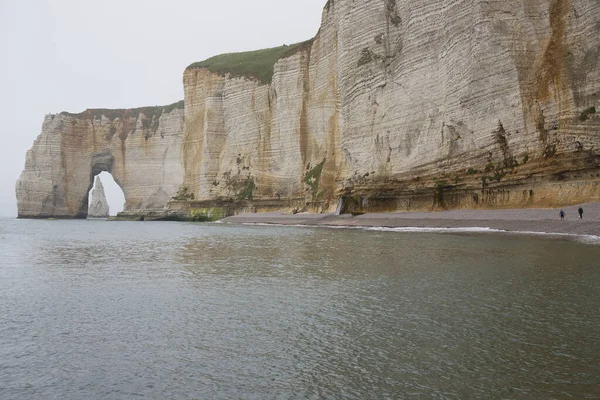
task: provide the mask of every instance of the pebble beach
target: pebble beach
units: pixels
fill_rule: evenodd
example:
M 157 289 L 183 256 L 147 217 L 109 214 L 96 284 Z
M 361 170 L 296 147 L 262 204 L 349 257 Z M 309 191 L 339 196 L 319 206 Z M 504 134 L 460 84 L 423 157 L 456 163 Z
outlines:
M 260 214 L 246 214 L 226 218 L 221 221 L 227 223 L 248 223 L 315 226 L 411 228 L 454 228 L 458 229 L 481 228 L 512 232 L 596 236 L 600 237 L 600 203 L 596 202 L 561 208 L 537 209 L 475 210 L 454 210 L 431 212 L 411 212 L 371 213 L 359 215 L 311 214 L 306 213 L 290 214 L 275 212 Z M 584 209 L 583 218 L 580 219 L 577 211 L 580 206 Z M 561 209 L 565 212 L 565 220 L 561 221 L 559 213 Z

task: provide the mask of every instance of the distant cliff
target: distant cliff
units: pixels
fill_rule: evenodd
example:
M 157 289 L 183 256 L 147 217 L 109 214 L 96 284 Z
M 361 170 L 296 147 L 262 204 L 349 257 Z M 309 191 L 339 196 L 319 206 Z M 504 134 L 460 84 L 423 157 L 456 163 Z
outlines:
M 27 153 L 25 167 L 17 184 L 18 216 L 31 217 L 86 218 L 88 211 L 88 194 L 93 185 L 93 177 L 103 171 L 109 171 L 124 192 L 126 210 L 145 210 L 162 209 L 175 193 L 183 180 L 183 168 L 181 160 L 181 143 L 183 128 L 183 102 L 164 107 L 148 107 L 130 110 L 88 110 L 79 114 L 62 113 L 45 117 L 41 133 Z
M 324 8 L 321 28 L 313 40 L 300 44 L 255 52 L 222 55 L 190 66 L 184 71 L 185 121 L 169 125 L 181 133 L 181 142 L 172 142 L 171 165 L 180 164 L 178 179 L 167 180 L 174 185 L 150 205 L 144 197 L 132 197 L 149 171 L 137 167 L 126 194 L 126 211 L 164 206 L 171 196 L 200 208 L 202 201 L 242 202 L 281 208 L 291 207 L 322 211 L 341 206 L 341 211 L 352 212 L 447 208 L 553 206 L 600 199 L 600 3 L 583 0 L 495 1 L 472 0 L 370 1 L 330 0 Z M 51 184 L 37 185 L 22 177 L 21 200 L 25 193 L 42 193 L 50 203 L 55 196 Z M 59 138 L 71 134 L 67 125 L 50 125 L 47 117 L 41 137 L 51 130 Z M 19 214 L 46 215 L 34 203 L 19 200 Z M 51 147 L 38 140 L 30 152 L 48 152 Z M 58 157 L 40 169 L 63 170 Z M 129 155 L 125 152 L 114 164 L 128 163 Z M 161 170 L 161 162 L 137 156 Z M 83 136 L 92 137 L 90 121 Z M 98 153 L 86 146 L 88 158 Z M 177 159 L 174 146 L 181 145 Z

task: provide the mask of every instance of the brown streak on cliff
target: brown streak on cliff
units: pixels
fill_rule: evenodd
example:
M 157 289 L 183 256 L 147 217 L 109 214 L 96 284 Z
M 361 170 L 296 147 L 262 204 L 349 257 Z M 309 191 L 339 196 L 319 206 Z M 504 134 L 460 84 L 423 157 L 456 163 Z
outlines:
M 548 102 L 553 96 L 558 94 L 562 88 L 565 69 L 565 37 L 571 0 L 553 0 L 550 6 L 550 11 L 549 20 L 552 32 L 549 41 L 543 54 L 542 62 L 536 74 L 537 93 L 536 98 L 539 102 L 544 103 Z M 551 86 L 554 90 L 554 94 L 550 91 Z
M 569 89 L 567 70 L 567 50 L 566 37 L 572 0 L 552 0 L 545 13 L 545 6 L 537 0 L 528 0 L 523 2 L 523 15 L 517 9 L 503 12 L 491 6 L 488 12 L 491 18 L 501 20 L 509 15 L 510 31 L 497 33 L 507 45 L 507 49 L 514 62 L 518 78 L 525 133 L 535 133 L 542 147 L 546 147 L 550 138 L 546 123 L 556 122 L 557 127 L 564 125 L 565 113 L 572 108 L 573 96 Z M 549 121 L 548 116 L 555 116 L 557 121 Z M 548 16 L 545 22 L 544 15 Z
M 182 155 L 185 172 L 183 186 L 188 187 L 191 192 L 198 196 L 200 174 L 200 167 L 202 160 L 202 153 L 204 133 L 204 119 L 205 115 L 204 108 L 204 99 L 199 99 L 198 96 L 206 95 L 209 91 L 207 87 L 210 75 L 209 70 L 201 69 L 195 69 L 184 71 L 184 88 L 190 88 L 186 91 L 185 120 L 185 124 L 182 147 Z M 195 92 L 199 90 L 203 90 L 201 94 Z M 203 87 L 198 88 L 199 84 Z
M 65 147 L 61 145 L 60 152 L 60 171 L 65 171 L 60 175 L 62 179 L 62 189 L 65 194 L 64 198 L 67 199 L 68 197 L 68 179 L 66 171 L 68 171 L 67 155 L 65 151 Z M 58 198 L 55 196 L 53 196 L 53 206 L 58 206 L 57 202 Z M 54 185 L 54 190 L 56 191 L 58 185 Z M 67 207 L 69 211 L 71 211 L 67 203 Z
M 264 196 L 272 197 L 274 195 L 273 190 L 273 183 L 266 171 L 269 171 L 268 156 L 270 154 L 271 138 L 270 132 L 271 114 L 271 99 L 270 88 L 266 90 L 267 101 L 265 110 L 261 110 L 257 107 L 256 92 L 256 87 L 252 89 L 252 109 L 255 115 L 255 121 L 257 128 L 257 139 L 258 145 L 256 152 L 257 165 L 253 169 L 253 173 L 262 177 L 260 187 L 256 188 L 258 192 Z
M 126 173 L 127 169 L 126 162 L 126 141 L 128 136 L 131 129 L 131 123 L 128 118 L 124 118 L 122 121 L 121 131 L 119 132 L 120 146 L 121 167 L 123 172 L 123 178 L 126 179 Z
M 326 195 L 327 199 L 334 199 L 336 190 L 336 179 L 340 173 L 339 161 L 340 159 L 338 150 L 340 146 L 339 106 L 339 91 L 337 77 L 336 65 L 332 62 L 329 69 L 329 87 L 333 95 L 334 103 L 334 113 L 329 117 L 328 132 L 328 146 L 326 156 L 327 161 L 324 166 L 322 185 L 326 191 Z M 337 34 L 336 37 L 335 43 L 337 43 Z M 335 50 L 337 53 L 337 44 Z
M 125 139 L 121 138 L 121 143 L 120 147 L 121 155 L 121 159 L 123 175 L 123 179 L 126 179 L 126 170 L 127 172 L 126 163 L 126 148 Z
M 324 167 L 322 181 L 322 185 L 326 192 L 327 199 L 332 199 L 335 194 L 335 181 L 338 174 L 338 155 L 336 150 L 339 145 L 338 135 L 339 137 L 338 111 L 337 112 L 337 107 L 335 113 L 329 118 L 328 142 L 327 159 Z
M 303 83 L 302 92 L 302 105 L 300 119 L 299 146 L 301 154 L 302 166 L 306 165 L 309 156 L 308 151 L 309 136 L 308 127 L 307 104 L 310 92 L 310 79 L 309 70 L 311 55 L 311 48 L 309 47 L 305 53 L 307 55 L 301 58 L 301 66 Z
M 551 140 L 546 124 L 544 112 L 544 107 L 552 102 L 556 103 L 557 111 L 555 126 L 557 130 L 560 127 L 564 110 L 571 109 L 573 105 L 568 103 L 568 97 L 567 92 L 569 88 L 565 81 L 567 78 L 565 69 L 566 49 L 565 39 L 571 0 L 552 0 L 549 11 L 549 22 L 551 30 L 551 34 L 541 56 L 541 62 L 537 67 L 535 73 L 535 90 L 534 97 L 530 101 L 530 107 L 540 139 L 545 149 L 550 145 Z
M 91 121 L 92 135 L 92 148 L 95 153 L 97 145 L 96 140 L 96 132 L 94 120 Z

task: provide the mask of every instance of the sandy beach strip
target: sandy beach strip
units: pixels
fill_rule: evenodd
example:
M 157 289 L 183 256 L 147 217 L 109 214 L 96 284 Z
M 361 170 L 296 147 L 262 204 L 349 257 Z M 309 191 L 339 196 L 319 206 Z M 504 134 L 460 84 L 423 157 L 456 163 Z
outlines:
M 370 213 L 357 216 L 347 215 L 321 214 L 287 214 L 279 212 L 275 212 L 260 214 L 245 214 L 226 218 L 220 221 L 227 223 L 252 223 L 286 225 L 368 227 L 409 228 L 486 228 L 511 232 L 529 232 L 555 234 L 600 236 L 600 203 L 590 203 L 581 205 L 584 211 L 583 219 L 579 219 L 577 210 L 580 206 L 574 206 L 562 208 L 566 215 L 565 220 L 561 221 L 559 215 L 560 209 L 517 209 L 495 210 L 455 210 L 435 212 L 414 212 Z

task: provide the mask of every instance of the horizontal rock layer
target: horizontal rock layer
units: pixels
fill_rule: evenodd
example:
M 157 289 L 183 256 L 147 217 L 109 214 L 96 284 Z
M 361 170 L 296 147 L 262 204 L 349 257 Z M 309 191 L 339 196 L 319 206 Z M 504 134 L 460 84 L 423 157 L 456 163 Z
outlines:
M 184 138 L 185 182 L 198 199 L 231 198 L 276 199 L 301 197 L 333 209 L 339 197 L 357 197 L 368 210 L 445 207 L 500 207 L 570 203 L 600 199 L 597 174 L 582 171 L 594 171 L 599 166 L 600 126 L 600 86 L 599 44 L 600 26 L 600 3 L 574 0 L 532 1 L 378 1 L 360 2 L 337 0 L 329 2 L 323 14 L 323 25 L 311 44 L 275 64 L 273 80 L 268 86 L 249 79 L 221 76 L 204 69 L 188 69 L 184 74 L 186 128 Z M 589 189 L 564 191 L 552 184 L 555 175 L 569 176 Z M 499 196 L 495 194 L 516 187 L 525 191 L 557 192 L 552 196 Z M 453 202 L 436 200 L 440 191 L 457 193 L 474 200 Z M 428 198 L 407 207 L 412 196 Z M 383 199 L 384 207 L 375 206 L 377 197 Z
M 330 0 L 324 9 L 322 26 L 314 39 L 276 62 L 271 82 L 191 67 L 184 72 L 185 125 L 178 110 L 159 124 L 174 134 L 169 144 L 156 145 L 156 153 L 144 153 L 143 122 L 128 119 L 124 140 L 104 140 L 95 148 L 94 120 L 62 116 L 46 118 L 42 134 L 28 156 L 28 163 L 18 187 L 19 215 L 83 215 L 81 199 L 91 183 L 89 167 L 81 172 L 70 168 L 72 163 L 84 165 L 104 153 L 114 157 L 114 170 L 127 198 L 126 211 L 163 207 L 169 199 L 204 201 L 281 201 L 282 206 L 300 201 L 324 211 L 339 207 L 351 212 L 454 207 L 500 207 L 560 205 L 600 199 L 600 112 L 600 2 L 585 0 L 384 0 L 372 1 Z M 101 132 L 111 128 L 116 121 L 102 116 Z M 86 182 L 74 192 L 63 189 L 74 181 Z M 174 179 L 159 180 L 156 171 L 163 171 Z M 86 143 L 76 147 L 70 137 Z M 73 120 L 81 136 L 73 135 Z M 167 147 L 169 156 L 158 155 Z

